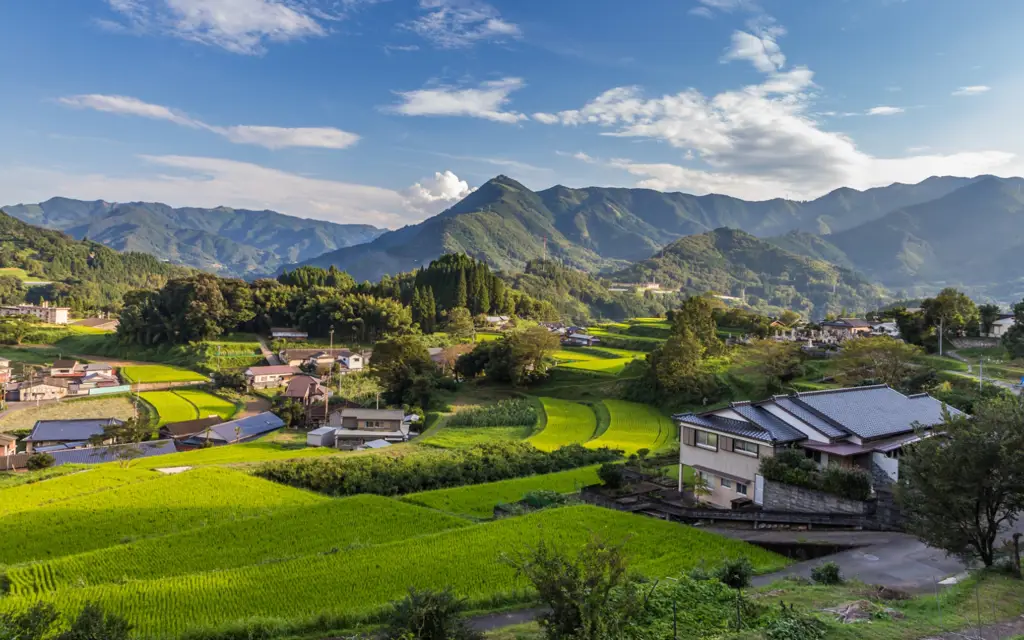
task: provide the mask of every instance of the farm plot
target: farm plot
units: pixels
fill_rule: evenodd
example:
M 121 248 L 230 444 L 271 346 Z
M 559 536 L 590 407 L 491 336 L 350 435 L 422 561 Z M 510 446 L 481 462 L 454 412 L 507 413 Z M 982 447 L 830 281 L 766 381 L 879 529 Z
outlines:
M 161 477 L 145 482 L 130 483 L 95 494 L 87 494 L 61 501 L 58 508 L 34 508 L 0 518 L 0 558 L 11 564 L 35 560 L 42 560 L 89 551 L 149 536 L 164 535 L 198 528 L 233 519 L 271 513 L 278 510 L 318 504 L 328 499 L 309 492 L 290 488 L 235 471 L 212 468 Z M 28 487 L 58 484 L 79 477 L 73 475 Z
M 585 442 L 594 436 L 597 424 L 595 414 L 591 408 L 579 403 L 553 398 L 539 398 L 547 417 L 544 429 L 530 438 L 529 442 L 539 449 L 546 451 L 551 451 L 568 444 Z
M 675 437 L 676 427 L 672 421 L 654 408 L 647 405 L 617 400 L 608 399 L 603 401 L 609 412 L 610 418 L 609 428 L 599 437 L 587 442 L 585 446 L 597 448 L 604 447 L 623 450 L 628 455 L 644 448 L 654 452 L 670 443 Z
M 68 400 L 8 412 L 0 417 L 0 432 L 33 427 L 37 420 L 53 420 L 98 417 L 113 417 L 124 420 L 132 417 L 135 411 L 132 400 L 126 395 L 111 396 Z
M 335 455 L 349 455 L 327 447 L 306 447 L 304 440 L 300 446 L 291 446 L 272 441 L 270 435 L 252 442 L 220 446 L 140 459 L 132 463 L 133 468 L 142 468 L 155 469 L 180 466 L 198 467 L 203 466 L 252 464 L 262 462 Z
M 647 355 L 641 352 L 618 349 L 592 347 L 586 348 L 561 349 L 552 354 L 560 367 L 604 374 L 615 375 L 621 373 L 627 364 L 633 360 Z
M 24 610 L 40 599 L 66 612 L 79 610 L 85 602 L 98 602 L 109 610 L 127 617 L 141 635 L 177 636 L 188 629 L 227 624 L 255 617 L 308 621 L 319 615 L 362 617 L 379 612 L 388 602 L 403 596 L 409 586 L 438 589 L 449 587 L 475 604 L 484 604 L 500 598 L 504 601 L 524 601 L 531 597 L 523 580 L 499 561 L 501 553 L 545 541 L 560 546 L 577 549 L 596 534 L 609 541 L 624 541 L 624 550 L 634 569 L 654 577 L 677 575 L 704 562 L 712 566 L 726 558 L 747 556 L 760 572 L 784 568 L 787 559 L 747 544 L 674 523 L 588 506 L 578 506 L 544 511 L 342 553 L 307 556 L 290 561 L 136 582 L 130 585 L 106 584 L 91 587 L 58 589 L 38 596 L 11 596 L 0 600 L 0 610 Z
M 133 365 L 124 367 L 119 371 L 126 381 L 133 383 L 184 382 L 193 381 L 206 381 L 207 377 L 197 372 L 182 368 L 168 365 Z
M 311 506 L 281 510 L 266 516 L 241 519 L 207 527 L 198 537 L 216 544 L 197 544 L 197 533 L 191 530 L 167 536 L 147 539 L 45 562 L 24 565 L 8 569 L 12 595 L 27 595 L 69 587 L 119 582 L 125 579 L 149 579 L 283 561 L 321 553 L 344 553 L 370 545 L 381 544 L 470 525 L 464 519 L 387 498 L 375 496 L 358 496 L 349 498 L 330 500 Z
M 574 492 L 585 486 L 599 483 L 597 473 L 598 465 L 573 470 L 496 482 L 412 494 L 405 496 L 403 500 L 454 514 L 473 518 L 488 519 L 492 517 L 494 508 L 497 504 L 518 502 L 530 491 L 544 490 L 566 493 Z
M 478 444 L 502 441 L 517 441 L 525 439 L 530 436 L 533 428 L 524 426 L 474 427 L 451 427 L 445 426 L 434 434 L 422 440 L 417 440 L 416 444 L 448 449 L 470 447 Z
M 152 472 L 133 469 L 119 469 L 109 466 L 100 466 L 78 473 L 29 484 L 25 484 L 0 489 L 0 525 L 13 514 L 61 504 L 66 501 L 82 496 L 100 494 L 129 484 L 158 479 L 158 475 Z
M 158 426 L 173 422 L 192 420 L 199 417 L 196 406 L 172 391 L 153 391 L 140 393 L 140 397 L 155 409 L 159 417 Z
M 226 420 L 230 419 L 238 410 L 236 405 L 220 397 L 204 391 L 191 389 L 181 389 L 174 392 L 180 397 L 191 403 L 195 407 L 200 418 L 216 415 Z

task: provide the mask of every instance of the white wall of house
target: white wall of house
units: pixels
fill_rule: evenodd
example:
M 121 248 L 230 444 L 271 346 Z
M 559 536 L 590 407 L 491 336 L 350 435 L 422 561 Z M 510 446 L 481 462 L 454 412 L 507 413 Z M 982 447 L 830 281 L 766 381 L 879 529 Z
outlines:
M 876 463 L 895 483 L 899 478 L 899 462 L 898 458 L 891 458 L 880 452 L 872 452 L 872 462 Z
M 745 496 L 753 498 L 754 479 L 759 470 L 761 458 L 775 454 L 771 445 L 743 438 L 734 438 L 725 434 L 718 433 L 718 450 L 712 450 L 702 446 L 690 445 L 685 433 L 680 448 L 680 465 L 703 468 L 709 481 L 711 494 L 702 498 L 715 505 L 729 508 L 733 499 Z M 733 439 L 759 445 L 760 458 L 731 450 L 729 444 Z M 737 485 L 741 478 L 746 486 L 746 494 L 739 491 Z M 698 431 L 708 431 L 699 428 L 693 427 Z
M 988 337 L 1001 338 L 1015 323 L 1015 319 L 1006 319 L 997 321 L 993 324 Z
M 827 443 L 830 439 L 812 427 L 781 408 L 773 404 L 762 405 L 762 408 L 807 436 L 809 440 Z

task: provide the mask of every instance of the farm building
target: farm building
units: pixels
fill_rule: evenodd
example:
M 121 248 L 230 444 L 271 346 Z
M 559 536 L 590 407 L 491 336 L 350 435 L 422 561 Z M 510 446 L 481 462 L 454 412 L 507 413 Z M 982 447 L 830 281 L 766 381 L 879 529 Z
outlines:
M 175 440 L 184 439 L 197 434 L 209 428 L 221 424 L 225 421 L 219 416 L 212 416 L 204 418 L 168 423 L 159 428 L 159 434 L 162 439 L 171 439 Z
M 335 362 L 354 355 L 361 355 L 365 361 L 366 354 L 360 354 L 346 348 L 325 349 L 321 348 L 317 349 L 303 348 L 305 349 L 286 349 L 279 352 L 279 359 L 285 364 L 298 367 L 304 364 L 313 364 L 317 366 L 328 366 Z
M 312 376 L 306 375 L 297 376 L 290 380 L 286 389 L 282 394 L 283 396 L 300 402 L 306 406 L 317 403 L 323 402 L 327 391 L 321 384 L 320 380 Z
M 386 448 L 392 446 L 392 443 L 386 440 L 382 439 L 371 441 L 366 443 L 358 448 L 361 450 L 370 450 L 381 449 Z
M 15 436 L 8 434 L 0 433 L 0 457 L 5 456 L 13 455 L 16 453 L 17 439 Z
M 334 446 L 335 442 L 334 435 L 337 429 L 332 427 L 320 427 L 307 433 L 307 446 L 322 446 L 329 447 Z
M 566 336 L 562 341 L 563 344 L 574 346 L 593 346 L 601 341 L 600 339 L 591 335 L 579 333 Z
M 271 412 L 265 412 L 258 414 L 222 423 L 209 428 L 182 441 L 186 445 L 191 446 L 218 445 L 234 444 L 251 441 L 272 431 L 282 428 L 285 424 L 279 417 Z
M 43 420 L 37 421 L 29 435 L 25 438 L 26 452 L 49 452 L 87 447 L 89 439 L 102 434 L 105 427 L 116 424 L 121 424 L 121 421 L 114 418 L 89 418 L 85 419 L 55 420 Z
M 362 447 L 371 442 L 382 439 L 390 443 L 404 442 L 409 439 L 410 426 L 401 410 L 387 410 L 352 408 L 345 408 L 331 413 L 328 421 L 329 425 L 335 428 L 335 446 L 340 449 L 351 450 Z
M 308 332 L 302 331 L 292 328 L 276 327 L 278 328 L 271 328 L 271 339 L 289 339 L 304 340 L 308 339 Z
M 262 389 L 281 386 L 288 383 L 294 377 L 302 372 L 296 366 L 284 365 L 272 365 L 270 366 L 257 366 L 249 367 L 244 373 L 248 385 L 253 388 Z

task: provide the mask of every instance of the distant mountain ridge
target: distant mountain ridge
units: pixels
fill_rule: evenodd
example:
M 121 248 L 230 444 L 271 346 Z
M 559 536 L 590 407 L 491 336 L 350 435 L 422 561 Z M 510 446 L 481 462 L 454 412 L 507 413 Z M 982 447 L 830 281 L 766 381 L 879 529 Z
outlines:
M 273 271 L 285 264 L 300 262 L 339 248 L 371 241 L 386 231 L 369 225 L 346 225 L 289 216 L 272 211 L 254 211 L 221 207 L 210 209 L 189 207 L 173 208 L 165 204 L 142 202 L 120 203 L 54 198 L 41 203 L 5 206 L 2 211 L 27 223 L 62 231 L 77 239 L 87 238 L 118 250 L 149 253 L 161 259 L 227 276 L 242 276 Z
M 503 270 L 521 270 L 530 259 L 554 258 L 574 268 L 613 270 L 647 258 L 677 239 L 727 226 L 764 238 L 793 232 L 828 233 L 850 229 L 881 217 L 894 209 L 920 204 L 944 196 L 974 182 L 972 178 L 934 177 L 915 185 L 897 184 L 863 191 L 842 188 L 809 202 L 780 199 L 752 202 L 718 194 L 700 196 L 643 189 L 590 187 L 577 189 L 558 185 L 535 193 L 508 176 L 497 176 L 444 212 L 417 224 L 387 233 L 367 244 L 335 250 L 302 263 L 319 267 L 337 266 L 361 280 L 414 269 L 447 252 L 464 252 Z

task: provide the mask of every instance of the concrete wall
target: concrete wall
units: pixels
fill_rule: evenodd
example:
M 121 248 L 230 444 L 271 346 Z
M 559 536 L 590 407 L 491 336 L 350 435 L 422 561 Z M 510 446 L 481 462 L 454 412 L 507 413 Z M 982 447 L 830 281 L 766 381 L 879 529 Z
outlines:
M 186 387 L 193 387 L 208 384 L 208 381 L 178 381 L 176 382 L 164 382 L 142 383 L 136 383 L 131 385 L 132 392 L 139 392 L 163 390 Z
M 872 503 L 851 500 L 830 494 L 785 484 L 765 479 L 764 484 L 763 509 L 767 511 L 781 511 L 811 513 L 834 513 L 854 515 L 862 515 L 871 513 L 874 507 Z

